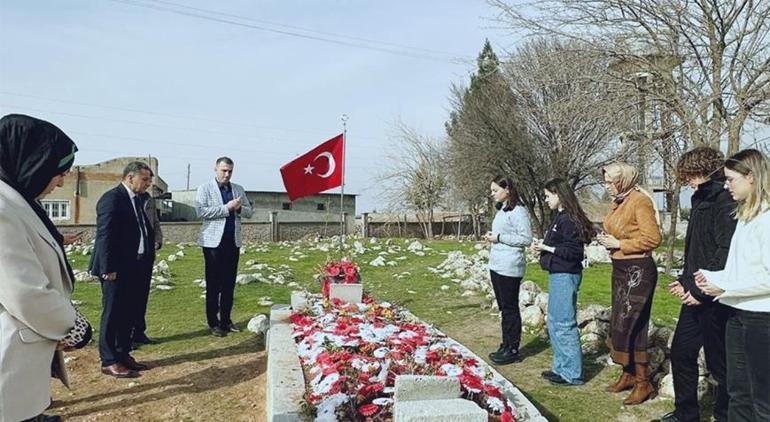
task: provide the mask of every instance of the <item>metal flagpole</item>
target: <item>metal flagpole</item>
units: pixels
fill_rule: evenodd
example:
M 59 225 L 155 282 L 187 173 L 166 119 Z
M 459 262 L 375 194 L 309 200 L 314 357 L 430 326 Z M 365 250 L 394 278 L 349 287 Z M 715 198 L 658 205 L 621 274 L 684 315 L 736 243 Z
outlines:
M 343 151 L 342 158 L 341 179 L 340 202 L 340 212 L 341 216 L 340 237 L 339 247 L 341 252 L 343 249 L 343 240 L 345 233 L 345 224 L 344 199 L 345 173 L 346 145 L 346 123 L 349 117 L 345 114 L 342 114 L 341 119 L 343 126 Z

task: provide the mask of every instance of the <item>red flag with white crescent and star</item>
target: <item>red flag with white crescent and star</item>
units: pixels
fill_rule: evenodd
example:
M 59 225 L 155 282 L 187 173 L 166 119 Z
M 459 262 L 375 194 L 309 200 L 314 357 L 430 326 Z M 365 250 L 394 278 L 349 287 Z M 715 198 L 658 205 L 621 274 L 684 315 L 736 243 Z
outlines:
M 316 147 L 310 151 L 282 166 L 280 170 L 285 187 L 290 201 L 325 191 L 342 185 L 343 161 L 343 135 L 340 134 Z

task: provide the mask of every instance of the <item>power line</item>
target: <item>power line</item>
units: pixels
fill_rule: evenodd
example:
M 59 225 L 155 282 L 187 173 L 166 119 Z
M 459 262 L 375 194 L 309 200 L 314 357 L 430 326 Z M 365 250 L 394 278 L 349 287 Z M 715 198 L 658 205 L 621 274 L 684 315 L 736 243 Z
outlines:
M 225 125 L 245 127 L 245 128 L 266 129 L 309 134 L 315 137 L 320 136 L 324 136 L 329 131 L 318 129 L 299 129 L 274 126 L 261 125 L 230 121 L 203 118 L 195 116 L 175 114 L 117 106 L 82 102 L 22 93 L 0 90 L 0 95 L 5 95 L 43 100 L 45 101 L 112 110 L 136 113 L 154 116 L 175 118 L 203 122 L 216 123 Z M 250 134 L 234 133 L 230 133 L 199 129 L 195 128 L 181 128 L 172 126 L 134 121 L 120 120 L 112 119 L 115 121 L 123 123 L 140 124 L 146 124 L 175 129 L 198 131 L 206 131 L 210 133 L 228 136 L 253 136 Z M 7 105 L 0 104 L 0 106 L 11 107 L 17 107 L 39 112 L 46 112 L 50 113 L 65 114 L 61 112 L 48 111 L 25 106 Z M 356 136 L 356 139 L 383 142 L 383 139 L 367 136 Z M 71 114 L 70 117 L 76 117 L 97 119 L 104 120 L 110 120 L 110 118 L 82 115 L 77 115 Z M 304 140 L 297 139 L 273 137 L 273 140 L 278 140 L 292 142 L 304 142 Z
M 324 42 L 357 48 L 382 52 L 390 54 L 426 60 L 436 61 L 454 64 L 466 64 L 472 61 L 472 59 L 466 58 L 453 58 L 430 56 L 425 54 L 369 45 L 362 42 L 356 42 L 336 40 L 318 35 L 312 35 L 304 34 L 293 31 L 271 28 L 249 23 L 245 23 L 219 17 L 202 14 L 196 11 L 205 9 L 190 8 L 195 11 L 187 11 L 156 5 L 143 3 L 133 0 L 108 0 L 114 2 L 172 13 L 216 22 L 259 30 L 290 36 Z M 220 12 L 207 12 L 223 15 L 228 16 Z M 250 18 L 240 18 L 246 20 Z
M 281 141 L 296 144 L 307 144 L 308 139 L 299 139 L 272 137 L 266 138 L 255 138 L 252 134 L 236 133 L 230 133 L 197 128 L 175 126 L 149 122 L 121 119 L 64 112 L 39 109 L 31 107 L 6 104 L 0 104 L 0 108 L 6 108 L 10 110 L 20 109 L 43 113 L 47 113 L 72 117 L 138 125 L 159 127 L 178 130 L 197 132 L 202 132 L 215 135 L 235 137 L 252 141 L 269 143 L 277 141 Z M 92 136 L 98 136 L 116 138 L 121 138 L 131 140 L 140 140 L 141 138 L 122 137 L 115 135 L 94 135 Z M 144 139 L 142 140 L 148 142 L 174 144 L 166 141 Z M 187 143 L 181 144 L 176 145 L 185 146 L 195 146 L 210 147 L 210 145 L 199 145 Z M 360 144 L 353 144 L 357 148 L 363 148 L 367 146 Z M 322 138 L 327 135 L 315 135 L 316 138 Z M 359 138 L 362 139 L 370 139 L 377 140 L 376 138 Z M 253 152 L 257 150 L 249 150 Z

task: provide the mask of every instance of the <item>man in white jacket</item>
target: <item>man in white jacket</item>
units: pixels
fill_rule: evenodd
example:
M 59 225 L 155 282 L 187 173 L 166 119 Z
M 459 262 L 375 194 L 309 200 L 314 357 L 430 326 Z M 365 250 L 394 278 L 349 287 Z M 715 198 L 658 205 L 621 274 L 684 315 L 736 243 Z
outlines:
M 198 187 L 195 203 L 196 213 L 203 221 L 200 232 L 198 243 L 203 249 L 205 264 L 206 292 L 206 309 L 207 321 L 213 336 L 224 337 L 229 332 L 240 331 L 231 320 L 235 282 L 241 244 L 241 218 L 249 218 L 253 211 L 243 188 L 239 185 L 230 182 L 235 164 L 229 157 L 220 157 L 216 162 L 214 179 Z

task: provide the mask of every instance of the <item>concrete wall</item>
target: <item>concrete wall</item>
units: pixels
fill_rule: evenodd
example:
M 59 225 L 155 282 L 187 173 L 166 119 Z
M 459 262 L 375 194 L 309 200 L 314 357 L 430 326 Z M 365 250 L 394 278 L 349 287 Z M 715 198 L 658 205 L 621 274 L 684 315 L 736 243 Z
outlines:
M 300 199 L 291 204 L 292 210 L 282 210 L 283 204 L 290 202 L 286 193 L 278 192 L 247 191 L 246 195 L 254 210 L 254 214 L 248 221 L 265 222 L 270 222 L 270 213 L 274 211 L 278 212 L 277 216 L 279 221 L 338 223 L 340 218 L 340 199 L 338 194 L 321 194 Z M 187 191 L 172 191 L 172 198 L 173 203 L 172 210 L 168 219 L 174 221 L 197 221 L 194 206 L 196 190 Z M 351 216 L 355 215 L 355 195 L 345 195 L 344 204 L 345 211 Z M 324 210 L 318 210 L 318 204 L 324 204 Z

